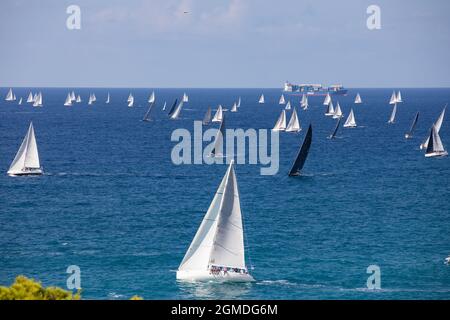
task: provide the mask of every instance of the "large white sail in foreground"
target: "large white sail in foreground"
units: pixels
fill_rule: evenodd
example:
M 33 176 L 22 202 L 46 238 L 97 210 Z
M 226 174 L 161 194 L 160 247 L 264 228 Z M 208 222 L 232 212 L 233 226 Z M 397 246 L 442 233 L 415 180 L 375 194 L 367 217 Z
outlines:
M 286 111 L 284 110 L 283 109 L 273 129 L 271 130 L 276 131 L 282 131 L 286 129 Z
M 434 125 L 436 129 L 437 133 L 439 133 L 443 122 L 447 105 L 445 105 L 441 113 L 438 118 L 434 124 Z M 428 146 L 430 134 L 428 136 L 424 142 L 420 145 L 420 149 L 426 149 Z M 431 135 L 431 132 L 430 133 Z
M 429 142 L 426 151 L 425 157 L 429 157 L 444 156 L 448 155 L 447 151 L 445 151 L 445 150 L 438 132 L 435 125 L 433 125 L 431 131 L 429 138 Z
M 289 122 L 285 130 L 287 132 L 298 132 L 302 130 L 300 124 L 297 113 L 295 107 L 294 109 Z
M 223 119 L 223 109 L 221 105 L 220 104 L 212 120 L 212 122 L 221 122 Z
M 232 160 L 224 177 L 197 232 L 178 269 L 176 276 L 178 280 L 191 281 L 206 281 L 213 280 L 243 282 L 254 281 L 253 277 L 248 273 L 245 261 L 244 235 L 239 193 L 234 167 L 234 161 Z
M 34 130 L 32 122 L 30 124 L 29 129 L 9 169 L 7 173 L 12 176 L 21 175 L 37 175 L 42 174 L 42 169 L 40 165 L 38 150 Z
M 351 111 L 346 121 L 343 126 L 344 127 L 357 127 L 357 126 L 353 110 L 352 108 Z

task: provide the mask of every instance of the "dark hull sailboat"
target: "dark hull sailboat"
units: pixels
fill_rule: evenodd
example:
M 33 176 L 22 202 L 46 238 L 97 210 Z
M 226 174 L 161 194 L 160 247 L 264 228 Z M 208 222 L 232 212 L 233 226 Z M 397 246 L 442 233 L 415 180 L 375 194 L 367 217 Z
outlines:
M 329 137 L 329 139 L 334 139 L 336 135 L 340 125 L 341 121 L 342 118 L 339 118 L 337 122 L 336 126 L 333 132 Z
M 176 98 L 170 110 L 169 111 L 168 116 L 171 117 L 174 112 L 177 105 L 178 99 Z
M 215 142 L 213 150 L 211 152 L 211 157 L 222 156 L 223 154 L 223 142 L 225 135 L 225 116 L 223 116 L 222 120 L 215 139 Z
M 412 138 L 414 130 L 416 126 L 419 116 L 419 112 L 417 112 L 415 116 L 411 126 L 409 132 L 405 134 L 405 138 L 407 139 Z
M 153 101 L 151 104 L 150 102 L 150 105 L 147 111 L 142 120 L 143 121 L 148 121 L 152 120 L 150 118 L 150 113 L 153 107 L 154 103 Z
M 311 124 L 310 124 L 306 135 L 304 141 L 298 154 L 288 175 L 291 176 L 296 176 L 300 175 L 300 171 L 301 171 L 308 155 L 311 144 L 312 138 L 312 128 Z

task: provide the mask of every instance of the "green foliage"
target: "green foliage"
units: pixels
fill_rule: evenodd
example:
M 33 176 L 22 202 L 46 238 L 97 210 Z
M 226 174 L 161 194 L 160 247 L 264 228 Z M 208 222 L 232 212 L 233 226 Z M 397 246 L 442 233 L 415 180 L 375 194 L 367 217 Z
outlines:
M 72 292 L 56 287 L 50 287 L 44 288 L 41 283 L 23 276 L 17 276 L 14 283 L 9 287 L 0 287 L 0 300 L 78 300 L 81 298 L 80 293 L 72 294 Z

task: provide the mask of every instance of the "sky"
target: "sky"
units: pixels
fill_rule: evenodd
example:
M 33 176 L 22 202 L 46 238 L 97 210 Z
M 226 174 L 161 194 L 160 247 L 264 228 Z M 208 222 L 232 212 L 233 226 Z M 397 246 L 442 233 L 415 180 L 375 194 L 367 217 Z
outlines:
M 343 1 L 321 0 L 72 0 L 1 0 L 0 5 L 0 87 L 141 87 L 145 88 L 180 87 L 280 88 L 286 80 L 296 83 L 342 84 L 347 87 L 450 87 L 450 0 L 349 0 Z M 69 5 L 79 5 L 81 12 L 81 30 L 71 30 L 66 27 L 67 14 L 66 10 Z M 368 5 L 379 5 L 381 16 L 381 29 L 369 30 L 366 25 Z

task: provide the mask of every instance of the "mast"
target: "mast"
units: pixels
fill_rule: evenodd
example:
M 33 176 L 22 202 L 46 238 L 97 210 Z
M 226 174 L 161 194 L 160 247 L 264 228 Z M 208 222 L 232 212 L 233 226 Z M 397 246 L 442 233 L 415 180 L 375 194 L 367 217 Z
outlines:
M 329 137 L 330 139 L 334 139 L 336 135 L 340 125 L 342 118 L 338 118 L 337 124 L 336 124 L 335 128 L 332 133 Z

